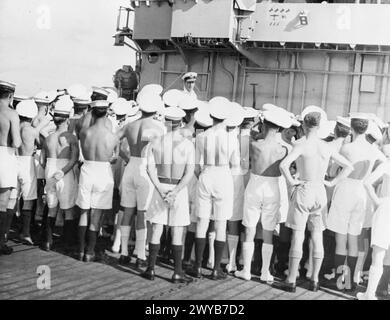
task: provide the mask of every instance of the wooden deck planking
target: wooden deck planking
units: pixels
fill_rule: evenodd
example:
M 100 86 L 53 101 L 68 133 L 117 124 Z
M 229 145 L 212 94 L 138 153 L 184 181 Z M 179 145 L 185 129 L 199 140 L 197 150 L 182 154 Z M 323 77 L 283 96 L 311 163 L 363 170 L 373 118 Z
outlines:
M 230 299 L 265 299 L 269 300 L 280 299 L 314 299 L 345 299 L 350 297 L 340 294 L 334 294 L 320 290 L 316 294 L 298 286 L 296 294 L 286 293 L 271 286 L 258 282 L 258 277 L 254 277 L 251 281 L 246 281 L 229 276 L 225 281 L 212 281 L 206 277 L 212 271 L 204 270 L 205 277 L 201 280 L 195 279 L 191 284 L 174 284 L 170 282 L 173 271 L 173 266 L 160 265 L 156 266 L 156 280 L 152 282 L 140 277 L 141 270 L 136 270 L 134 264 L 135 258 L 130 265 L 125 267 L 117 264 L 118 255 L 107 251 L 101 262 L 89 263 L 84 263 L 64 255 L 59 252 L 45 252 L 36 247 L 29 247 L 11 242 L 15 251 L 11 256 L 0 256 L 0 299 L 37 299 L 41 300 L 50 299 L 102 299 L 106 300 L 133 299 L 143 299 L 147 300 L 162 299 L 199 300 Z M 37 276 L 36 271 L 37 265 L 48 265 L 51 269 L 51 290 L 38 290 L 36 286 Z M 304 282 L 302 287 L 308 287 Z

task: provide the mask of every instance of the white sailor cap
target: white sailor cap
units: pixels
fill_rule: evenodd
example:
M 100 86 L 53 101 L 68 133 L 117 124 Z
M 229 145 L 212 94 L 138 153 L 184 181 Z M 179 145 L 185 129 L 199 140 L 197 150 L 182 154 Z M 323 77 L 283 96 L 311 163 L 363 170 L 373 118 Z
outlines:
M 9 82 L 5 82 L 7 81 L 0 80 L 0 90 L 5 92 L 9 92 L 11 93 L 15 92 L 16 86 L 16 84 Z
M 139 92 L 138 95 L 143 95 L 141 94 L 147 93 L 161 95 L 162 91 L 163 93 L 163 88 L 161 85 L 157 84 L 148 84 L 144 86 L 143 86 Z
M 192 110 L 197 109 L 199 104 L 197 99 L 195 97 L 187 95 L 185 95 L 179 102 L 179 107 L 184 110 Z
M 201 110 L 196 111 L 194 115 L 194 118 L 196 122 L 200 125 L 204 127 L 210 127 L 213 125 L 213 121 L 211 117 L 210 116 L 209 112 L 203 109 L 199 109 Z
M 139 113 L 139 108 L 137 104 L 134 100 L 129 100 L 131 101 L 126 101 L 126 102 L 128 106 L 127 110 L 128 110 L 127 114 L 129 117 L 133 117 L 134 116 L 138 113 Z
M 13 99 L 15 102 L 19 102 L 24 100 L 31 99 L 30 97 L 24 95 L 14 94 Z
M 351 119 L 349 118 L 338 116 L 337 117 L 336 123 L 337 121 L 337 123 L 349 128 L 351 127 Z
M 352 112 L 354 113 L 350 113 L 350 118 L 353 119 L 367 120 L 368 122 L 371 118 L 371 116 L 369 114 L 361 112 Z
M 38 113 L 38 108 L 34 100 L 32 99 L 28 99 L 22 101 L 17 104 L 16 109 L 17 112 L 20 116 L 32 119 L 36 117 Z
M 158 94 L 146 94 L 148 95 L 143 95 L 139 98 L 140 97 L 137 97 L 138 101 L 139 109 L 144 112 L 151 113 L 157 112 L 163 110 L 164 108 L 164 104 L 161 98 Z
M 224 120 L 228 117 L 229 114 L 228 109 L 231 103 L 227 98 L 218 96 L 213 98 L 209 101 L 210 108 L 209 111 L 211 116 L 217 119 Z
M 170 106 L 175 106 L 175 107 L 179 106 L 179 102 L 183 99 L 183 95 L 182 91 L 176 89 L 173 89 L 166 91 L 163 96 L 163 100 L 165 105 Z
M 209 102 L 196 99 L 195 102 L 196 100 L 196 106 L 198 110 L 204 110 L 208 112 L 209 108 Z
M 197 78 L 198 74 L 195 72 L 189 72 L 185 73 L 182 77 L 182 80 L 186 82 L 195 82 Z
M 243 114 L 245 119 L 255 118 L 259 115 L 259 111 L 256 109 L 252 107 L 243 107 Z
M 33 99 L 34 99 L 36 103 L 43 104 L 47 104 L 47 105 L 53 102 L 57 97 L 57 91 L 52 91 L 46 92 L 48 91 L 43 91 L 36 94 Z
M 86 95 L 87 89 L 86 87 L 81 84 L 71 84 L 67 89 L 67 93 L 73 98 L 78 98 L 78 97 Z
M 72 100 L 69 95 L 63 95 L 65 96 L 61 96 L 55 104 L 54 110 L 54 114 L 60 114 L 65 116 L 69 116 L 71 112 L 74 105 Z
M 314 112 L 322 114 L 321 115 L 321 121 L 324 121 L 328 119 L 327 116 L 326 112 L 321 108 L 317 106 L 313 105 L 308 105 L 310 106 L 305 107 L 303 111 L 301 113 L 301 119 L 304 120 L 305 116 L 310 113 L 314 113 Z
M 366 133 L 366 135 L 370 135 L 375 141 L 380 142 L 383 138 L 382 132 L 381 131 L 378 125 L 372 120 L 370 120 L 368 126 Z
M 172 106 L 173 107 L 168 107 L 164 109 L 164 116 L 166 120 L 175 121 L 180 121 L 186 115 L 184 111 L 178 107 Z
M 121 97 L 122 98 L 118 98 L 111 106 L 112 109 L 116 115 L 133 115 L 137 113 L 138 109 L 138 107 L 133 108 L 134 105 L 135 107 L 135 102 L 133 101 L 128 101 L 125 99 Z
M 109 102 L 106 100 L 96 100 L 91 102 L 91 107 L 94 108 L 108 108 L 109 106 Z
M 88 107 L 91 103 L 91 100 L 89 98 L 85 97 L 86 98 L 82 98 L 78 97 L 80 98 L 74 98 L 72 99 L 76 108 L 76 106 L 79 108 L 83 108 L 84 106 L 84 108 Z
M 292 120 L 288 113 L 284 111 L 284 110 L 280 108 L 281 110 L 276 109 L 272 109 L 266 110 L 262 113 L 263 117 L 266 121 L 270 122 L 278 126 L 283 128 L 287 128 L 291 127 L 292 123 Z
M 241 105 L 235 102 L 230 102 L 230 104 L 228 107 L 228 116 L 224 121 L 225 125 L 231 127 L 236 127 L 240 125 L 243 122 L 244 118 L 244 110 Z
M 325 121 L 320 121 L 320 125 L 317 134 L 320 139 L 324 139 L 330 136 L 334 133 L 334 130 L 336 125 L 336 121 L 332 120 L 323 120 Z
M 107 101 L 109 101 L 109 103 L 114 103 L 118 98 L 118 94 L 116 89 L 111 87 L 104 87 L 102 88 L 106 90 L 107 91 L 108 91 Z
M 106 101 L 109 95 L 109 91 L 101 87 L 92 86 L 92 99 L 95 100 L 103 100 L 104 98 Z

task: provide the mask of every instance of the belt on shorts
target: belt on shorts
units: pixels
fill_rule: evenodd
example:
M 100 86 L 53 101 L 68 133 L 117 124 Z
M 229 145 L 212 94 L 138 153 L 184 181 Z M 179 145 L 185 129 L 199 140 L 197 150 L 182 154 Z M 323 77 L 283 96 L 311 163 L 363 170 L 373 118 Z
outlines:
M 174 179 L 163 177 L 158 177 L 159 181 L 162 183 L 176 185 L 180 182 L 180 179 Z

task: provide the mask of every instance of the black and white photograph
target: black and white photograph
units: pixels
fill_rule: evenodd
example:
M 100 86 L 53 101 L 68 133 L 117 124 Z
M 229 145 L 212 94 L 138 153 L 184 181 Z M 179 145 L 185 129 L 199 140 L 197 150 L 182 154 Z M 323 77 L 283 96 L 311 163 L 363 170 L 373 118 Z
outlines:
M 250 300 L 390 300 L 390 14 L 390 0 L 0 0 L 0 300 L 137 300 L 140 304 L 130 304 L 127 311 L 140 311 L 144 319 L 198 318 L 225 316 L 236 319 L 258 315 Z

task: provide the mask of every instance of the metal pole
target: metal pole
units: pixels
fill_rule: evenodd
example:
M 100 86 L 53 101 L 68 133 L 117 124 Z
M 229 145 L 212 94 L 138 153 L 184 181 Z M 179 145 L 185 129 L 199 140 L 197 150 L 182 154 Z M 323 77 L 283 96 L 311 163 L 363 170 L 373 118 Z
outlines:
M 287 110 L 291 112 L 292 110 L 292 105 L 293 91 L 294 79 L 296 70 L 292 68 L 295 68 L 295 53 L 293 53 L 291 54 L 290 65 L 290 69 L 289 84 L 288 99 L 287 106 Z
M 380 106 L 378 109 L 377 113 L 380 118 L 385 119 L 385 105 L 387 93 L 388 82 L 388 78 L 384 77 L 382 80 L 381 94 L 380 99 Z M 387 73 L 389 69 L 389 63 L 390 59 L 389 56 L 385 56 L 384 59 L 383 73 Z
M 322 94 L 321 104 L 321 108 L 325 109 L 326 96 L 327 96 L 328 81 L 329 75 L 327 74 L 325 74 L 323 79 Z M 325 70 L 328 71 L 329 71 L 330 65 L 330 58 L 329 54 L 326 54 L 325 61 Z

